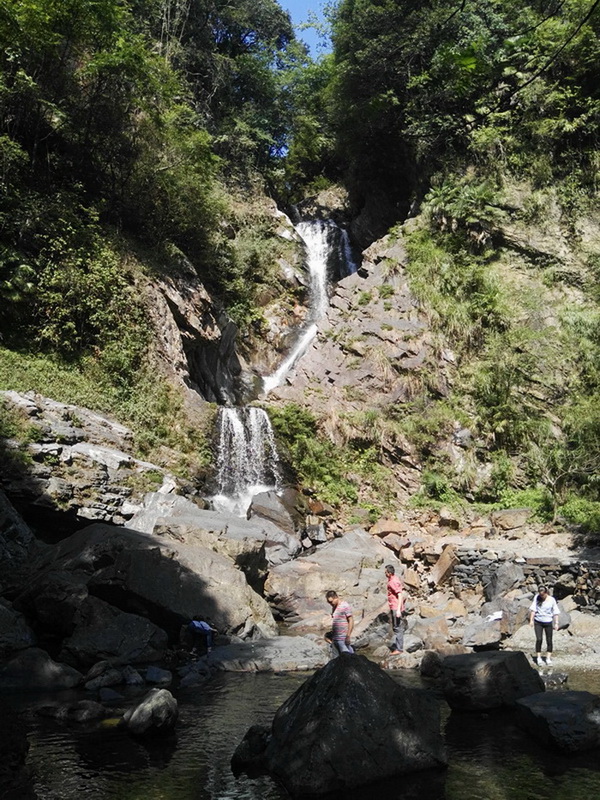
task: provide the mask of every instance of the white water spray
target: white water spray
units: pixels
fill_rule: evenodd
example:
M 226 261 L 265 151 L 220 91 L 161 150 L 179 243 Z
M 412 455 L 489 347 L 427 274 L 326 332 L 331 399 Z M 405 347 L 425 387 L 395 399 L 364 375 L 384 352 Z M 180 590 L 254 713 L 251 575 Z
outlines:
M 228 512 L 241 516 L 245 515 L 253 496 L 264 491 L 275 491 L 280 487 L 281 479 L 279 462 L 272 427 L 268 416 L 264 410 L 252 407 L 244 408 L 233 408 L 225 407 L 220 410 L 220 435 L 218 453 L 217 493 L 212 499 L 215 510 Z

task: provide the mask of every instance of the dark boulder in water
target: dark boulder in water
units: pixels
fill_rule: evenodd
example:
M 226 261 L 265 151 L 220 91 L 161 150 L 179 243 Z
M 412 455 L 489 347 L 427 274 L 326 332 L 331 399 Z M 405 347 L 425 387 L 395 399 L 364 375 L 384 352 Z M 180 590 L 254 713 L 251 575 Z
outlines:
M 517 720 L 520 726 L 545 744 L 551 744 L 564 751 L 571 753 L 599 748 L 600 744 L 600 698 L 586 691 L 556 691 L 539 693 L 517 700 Z
M 538 672 L 531 667 L 524 653 L 517 651 L 490 652 L 477 653 L 449 656 L 444 659 L 442 666 L 443 689 L 445 698 L 452 709 L 468 711 L 482 711 L 513 706 L 518 699 L 544 691 L 544 684 Z
M 266 770 L 266 759 L 265 761 L 266 750 L 270 737 L 270 728 L 262 725 L 252 725 L 236 749 L 232 757 L 231 764 L 232 770 L 235 775 L 245 772 L 250 775 L 254 774 L 258 774 Z
M 273 721 L 271 736 L 265 750 L 265 764 L 270 773 L 281 782 L 292 796 L 315 795 L 343 791 L 396 776 L 446 765 L 446 754 L 440 730 L 440 711 L 438 699 L 427 691 L 403 688 L 379 667 L 362 656 L 342 655 L 311 676 L 278 710 Z

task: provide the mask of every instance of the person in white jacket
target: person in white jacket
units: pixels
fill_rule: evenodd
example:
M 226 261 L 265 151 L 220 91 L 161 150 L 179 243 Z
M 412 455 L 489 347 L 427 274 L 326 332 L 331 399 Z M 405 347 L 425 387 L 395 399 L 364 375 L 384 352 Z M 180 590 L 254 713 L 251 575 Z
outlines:
M 540 664 L 542 657 L 541 651 L 543 634 L 545 634 L 547 651 L 546 662 L 547 665 L 552 665 L 553 639 L 553 630 L 558 630 L 559 609 L 556 601 L 554 597 L 550 596 L 545 586 L 539 586 L 538 593 L 534 598 L 530 607 L 530 626 L 534 627 L 536 639 L 536 655 L 534 659 L 536 664 Z

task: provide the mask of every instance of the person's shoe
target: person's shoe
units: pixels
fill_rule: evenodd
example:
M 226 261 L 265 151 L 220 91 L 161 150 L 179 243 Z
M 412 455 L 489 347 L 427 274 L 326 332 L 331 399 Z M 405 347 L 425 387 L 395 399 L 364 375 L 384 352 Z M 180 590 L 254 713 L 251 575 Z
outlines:
M 552 666 L 553 663 L 552 660 L 551 656 L 547 656 L 546 659 L 546 665 L 548 666 Z
M 539 666 L 539 661 L 538 656 L 532 656 L 533 663 L 537 666 L 538 664 Z

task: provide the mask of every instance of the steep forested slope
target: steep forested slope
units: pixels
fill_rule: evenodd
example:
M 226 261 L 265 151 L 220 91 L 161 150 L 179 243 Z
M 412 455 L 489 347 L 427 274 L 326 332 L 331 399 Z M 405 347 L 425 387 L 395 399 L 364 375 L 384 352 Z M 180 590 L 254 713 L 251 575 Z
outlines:
M 381 491 L 396 454 L 383 455 L 382 441 L 402 441 L 423 481 L 426 501 L 518 502 L 513 490 L 533 489 L 540 508 L 547 501 L 590 523 L 597 511 L 600 450 L 600 285 L 597 201 L 600 106 L 598 73 L 600 4 L 595 0 L 475 1 L 343 0 L 329 11 L 334 51 L 313 63 L 295 41 L 288 16 L 274 0 L 0 0 L 1 71 L 0 76 L 0 382 L 4 388 L 32 388 L 112 412 L 133 424 L 145 449 L 162 442 L 202 450 L 177 392 L 156 367 L 156 319 L 148 305 L 153 282 L 174 278 L 181 289 L 188 273 L 211 294 L 210 319 L 234 320 L 242 329 L 241 350 L 267 363 L 265 308 L 287 318 L 302 294 L 301 282 L 282 278 L 282 263 L 296 267 L 297 251 L 278 231 L 276 207 L 302 200 L 335 182 L 349 191 L 353 237 L 363 248 L 392 229 L 380 252 L 394 252 L 395 242 L 407 257 L 382 269 L 382 286 L 358 295 L 353 311 L 358 321 L 373 295 L 384 313 L 394 310 L 393 270 L 409 287 L 428 326 L 429 365 L 448 355 L 443 393 L 436 374 L 422 375 L 402 402 L 390 402 L 386 411 L 365 401 L 350 421 L 299 416 L 296 408 L 278 410 L 280 428 L 298 477 L 315 481 L 340 502 L 357 497 L 348 487 L 359 476 L 378 475 L 364 502 L 388 502 Z M 459 429 L 469 430 L 475 445 L 455 460 L 446 446 Z M 378 367 L 391 386 L 400 368 L 377 350 Z M 364 359 L 362 342 L 352 340 L 356 360 Z M 351 442 L 341 459 L 331 445 Z M 339 344 L 341 331 L 326 334 Z
M 304 57 L 295 44 L 288 15 L 272 0 L 230 3 L 163 0 L 124 2 L 117 0 L 1 0 L 0 5 L 0 155 L 2 194 L 0 201 L 0 334 L 4 348 L 0 364 L 5 387 L 33 388 L 107 410 L 134 421 L 140 429 L 170 430 L 161 422 L 166 413 L 176 414 L 179 402 L 156 371 L 152 356 L 154 332 L 144 300 L 144 286 L 154 278 L 177 273 L 182 260 L 188 262 L 218 303 L 246 330 L 258 319 L 256 296 L 276 280 L 278 248 L 269 242 L 275 223 L 263 188 L 276 168 L 286 129 L 286 95 L 280 75 L 284 66 Z

